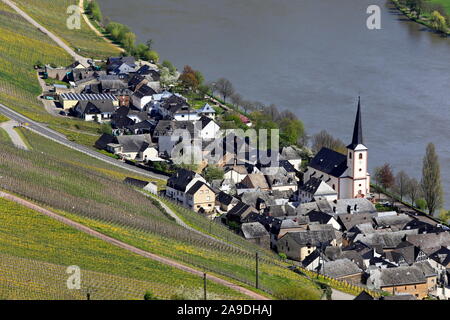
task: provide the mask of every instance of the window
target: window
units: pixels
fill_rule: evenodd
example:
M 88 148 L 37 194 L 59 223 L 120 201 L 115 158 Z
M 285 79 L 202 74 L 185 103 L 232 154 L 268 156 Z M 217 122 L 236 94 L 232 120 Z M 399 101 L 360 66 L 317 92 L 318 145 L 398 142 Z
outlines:
M 210 201 L 210 196 L 208 196 L 206 197 L 207 201 Z
M 360 160 L 363 159 L 363 154 L 361 153 L 360 152 L 359 157 Z
M 350 151 L 349 156 L 349 158 L 352 159 L 352 153 Z
M 333 190 L 335 190 L 335 184 L 332 185 Z

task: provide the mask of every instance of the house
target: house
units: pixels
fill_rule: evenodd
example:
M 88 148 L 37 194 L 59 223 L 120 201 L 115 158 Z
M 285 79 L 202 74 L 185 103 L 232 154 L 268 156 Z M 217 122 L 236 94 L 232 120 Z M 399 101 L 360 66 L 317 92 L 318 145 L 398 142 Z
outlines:
M 319 268 L 321 264 L 322 259 L 320 253 L 318 249 L 315 250 L 305 258 L 303 260 L 301 263 L 302 267 L 308 270 L 316 272 Z
M 184 138 L 189 138 L 188 141 L 183 141 L 188 143 L 192 143 L 199 138 L 196 133 L 193 122 L 189 121 L 160 120 L 156 126 L 153 133 L 153 137 L 157 140 L 159 152 L 162 154 L 166 153 L 166 154 L 170 155 L 176 144 L 182 142 Z
M 219 210 L 226 212 L 230 211 L 238 202 L 240 202 L 238 199 L 222 191 L 220 191 L 216 196 L 216 206 L 218 206 Z
M 149 192 L 156 195 L 158 194 L 158 190 L 157 185 L 155 182 L 150 182 L 132 178 L 131 177 L 127 177 L 123 182 L 133 187 L 139 188 Z
M 115 136 L 108 134 L 105 133 L 100 136 L 100 137 L 95 143 L 95 147 L 100 150 L 106 150 L 108 145 L 109 144 L 113 143 L 117 143 L 117 140 Z
M 340 224 L 338 222 L 333 216 L 319 211 L 314 210 L 305 215 L 309 218 L 309 222 L 313 223 L 315 222 L 321 224 L 328 224 L 332 226 L 333 226 L 333 228 L 337 230 L 341 230 L 342 228 Z
M 198 131 L 199 129 L 199 135 L 201 139 L 205 140 L 209 140 L 214 139 L 218 137 L 220 132 L 220 126 L 212 119 L 205 116 L 201 116 L 201 117 L 195 124 Z
M 412 265 L 417 262 L 422 262 L 428 259 L 427 255 L 419 248 L 413 245 L 407 241 L 402 241 L 394 250 L 385 253 L 386 259 L 398 265 Z
M 197 110 L 197 112 L 200 116 L 204 116 L 214 120 L 216 116 L 216 112 L 214 108 L 212 107 L 207 103 L 203 106 L 203 107 Z
M 361 284 L 363 274 L 363 270 L 356 264 L 350 260 L 346 258 L 342 259 L 337 260 L 324 262 L 320 269 L 320 273 L 332 278 L 345 281 L 351 284 L 357 285 Z
M 115 96 L 111 94 L 84 94 L 68 93 L 64 93 L 59 95 L 59 101 L 61 104 L 63 109 L 66 110 L 73 108 L 80 102 L 108 101 L 112 103 L 113 106 L 117 107 L 119 106 L 119 102 Z
M 240 201 L 234 205 L 227 213 L 226 216 L 226 220 L 228 224 L 232 223 L 233 224 L 239 224 L 247 222 L 248 217 L 252 214 L 258 212 L 254 208 Z
M 433 268 L 438 272 L 438 277 L 441 283 L 448 285 L 448 281 L 447 276 L 448 270 L 450 270 L 450 250 L 446 247 L 442 247 L 430 255 L 429 254 L 429 259 L 428 261 Z
M 419 299 L 422 299 L 428 296 L 428 287 L 427 280 L 423 272 L 418 268 L 414 266 L 404 266 L 406 267 L 389 268 L 372 270 L 370 275 L 367 280 L 367 287 L 370 289 L 383 290 L 392 293 L 393 295 L 404 294 L 410 294 Z
M 76 116 L 85 120 L 86 121 L 93 121 L 101 123 L 105 121 L 110 121 L 112 115 L 118 107 L 113 104 L 113 101 L 109 100 L 99 100 L 95 101 L 81 101 L 73 108 L 73 112 Z
M 263 225 L 259 222 L 249 222 L 247 223 L 243 223 L 241 226 L 241 231 L 245 239 L 264 248 L 270 248 L 270 235 L 269 233 Z
M 224 178 L 232 180 L 235 184 L 240 183 L 249 173 L 247 167 L 243 165 L 233 165 L 231 166 L 224 166 Z
M 295 178 L 291 176 L 286 174 L 279 173 L 277 174 L 265 175 L 265 176 L 269 189 L 275 191 L 286 191 L 290 190 L 294 192 L 298 191 L 298 186 L 297 182 Z
M 136 72 L 137 75 L 144 76 L 148 81 L 153 82 L 159 82 L 161 77 L 161 76 L 160 72 L 156 69 L 148 65 L 144 65 L 140 67 Z
M 241 187 L 238 188 L 241 189 L 246 189 L 265 190 L 269 190 L 269 185 L 268 185 L 264 175 L 262 174 L 248 174 L 240 183 Z
M 286 146 L 288 147 L 283 147 L 280 154 L 281 154 L 281 159 L 288 161 L 296 170 L 300 170 L 302 160 L 300 152 L 298 150 L 291 146 Z
M 236 190 L 235 189 L 235 185 L 233 181 L 229 179 L 215 179 L 211 181 L 211 186 L 216 192 L 217 193 L 221 192 L 221 191 L 227 194 L 232 194 L 234 195 Z
M 190 208 L 196 212 L 209 213 L 213 212 L 215 207 L 215 195 L 214 190 L 203 181 L 197 181 L 186 191 L 185 202 L 185 206 Z
M 135 58 L 131 56 L 127 56 L 123 57 L 111 57 L 107 59 L 107 70 L 109 74 L 127 74 L 133 72 L 135 72 L 137 67 L 135 62 Z
M 325 199 L 329 201 L 337 200 L 338 195 L 336 190 L 332 189 L 328 184 L 321 180 L 313 177 L 306 182 L 300 185 L 298 193 L 300 194 L 298 196 L 301 203 L 310 202 L 316 199 Z
M 142 85 L 139 89 L 135 91 L 131 97 L 132 105 L 140 110 L 144 110 L 144 108 L 147 104 L 151 102 L 152 100 L 153 95 L 156 94 L 156 91 L 147 85 Z
M 402 241 L 410 235 L 416 234 L 418 230 L 405 230 L 407 231 L 387 232 L 378 232 L 370 234 L 358 234 L 354 239 L 354 243 L 359 241 L 368 246 L 373 248 L 378 247 L 382 248 L 384 252 L 394 250 Z
M 166 189 L 166 196 L 176 201 L 185 206 L 187 206 L 187 197 L 186 193 L 195 183 L 199 181 L 205 183 L 207 181 L 200 175 L 192 171 L 184 169 L 179 169 L 167 180 Z M 193 198 L 194 197 L 190 197 L 192 202 Z M 203 187 L 202 189 L 204 192 L 205 190 Z M 206 192 L 203 193 L 206 195 Z M 196 188 L 199 186 L 198 184 Z
M 375 300 L 375 298 L 364 290 L 361 293 L 353 299 L 354 300 L 367 300 L 365 301 Z
M 131 160 L 142 161 L 152 161 L 152 159 L 156 159 L 160 160 L 158 157 L 158 151 L 152 141 L 150 134 L 143 134 L 141 135 L 124 135 L 116 137 L 117 143 L 109 143 L 106 149 L 110 152 L 116 154 L 125 159 Z
M 313 177 L 317 178 L 327 183 L 332 189 L 337 191 L 339 199 L 363 198 L 370 194 L 370 176 L 368 172 L 368 150 L 363 141 L 361 115 L 361 107 L 359 99 L 353 134 L 352 142 L 347 147 L 347 153 L 346 155 L 324 147 L 316 155 L 310 162 L 304 174 L 304 181 L 308 181 Z
M 438 282 L 438 273 L 431 265 L 428 261 L 421 261 L 423 262 L 418 262 L 413 264 L 413 266 L 419 268 L 423 273 L 427 281 L 427 287 L 429 292 L 432 292 L 436 290 L 438 286 L 437 284 Z
M 417 232 L 414 234 L 409 234 L 406 239 L 407 241 L 416 246 L 426 253 L 433 253 L 437 250 L 442 247 L 450 247 L 450 233 L 448 232 L 433 233 L 427 234 L 417 234 Z
M 372 217 L 373 215 L 369 213 L 360 213 L 356 214 L 350 213 L 346 213 L 348 214 L 339 214 L 335 216 L 338 223 L 342 226 L 342 230 L 349 231 L 354 227 L 357 225 L 359 225 L 372 222 Z
M 392 230 L 392 231 L 396 231 L 403 230 L 405 227 L 413 218 L 408 215 L 404 214 L 394 214 L 396 215 L 381 216 L 375 217 L 373 218 L 376 224 L 378 229 L 384 229 L 388 228 Z
M 285 253 L 288 258 L 301 262 L 318 247 L 327 244 L 336 244 L 336 237 L 334 230 L 327 229 L 323 230 L 305 230 L 293 232 L 289 232 L 278 238 L 277 245 L 277 251 L 280 252 Z

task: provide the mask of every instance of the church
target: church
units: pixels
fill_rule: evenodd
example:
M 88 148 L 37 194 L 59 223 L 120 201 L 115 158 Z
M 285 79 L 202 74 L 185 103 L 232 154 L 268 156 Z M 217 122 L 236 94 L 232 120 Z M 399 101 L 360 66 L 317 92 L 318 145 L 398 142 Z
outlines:
M 363 140 L 361 114 L 361 105 L 359 98 L 356 117 L 354 127 L 352 141 L 347 147 L 347 154 L 345 155 L 330 149 L 323 147 L 310 162 L 304 174 L 304 180 L 306 185 L 311 178 L 318 179 L 328 184 L 332 189 L 336 191 L 338 199 L 363 198 L 367 196 L 370 192 L 370 175 L 368 172 L 368 149 L 364 144 Z

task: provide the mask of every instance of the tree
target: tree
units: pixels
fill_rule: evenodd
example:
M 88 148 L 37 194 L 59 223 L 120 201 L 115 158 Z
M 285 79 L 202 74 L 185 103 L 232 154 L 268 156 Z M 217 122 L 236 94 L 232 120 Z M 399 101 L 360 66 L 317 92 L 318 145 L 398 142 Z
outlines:
M 423 193 L 424 198 L 427 203 L 429 214 L 433 214 L 435 210 L 441 208 L 443 201 L 443 191 L 441 183 L 440 170 L 439 160 L 435 150 L 435 147 L 433 143 L 429 143 L 426 149 L 426 153 L 423 159 L 422 176 L 421 185 Z
M 208 165 L 203 171 L 203 175 L 205 179 L 209 182 L 210 182 L 213 180 L 218 180 L 218 179 L 222 180 L 224 177 L 224 170 L 221 168 L 215 165 Z
M 162 66 L 167 68 L 172 76 L 176 71 L 176 69 L 174 65 L 168 60 L 164 60 L 162 63 Z
M 144 54 L 142 58 L 145 60 L 153 63 L 157 63 L 159 60 L 159 55 L 156 51 L 152 50 L 147 50 Z
M 441 15 L 441 13 L 437 11 L 433 11 L 430 18 L 430 21 L 432 28 L 436 30 L 441 32 L 446 33 L 447 29 L 447 23 L 445 17 Z
M 179 78 L 181 82 L 186 88 L 190 88 L 195 91 L 196 91 L 203 81 L 203 75 L 198 71 L 193 69 L 188 65 L 187 64 L 184 68 L 182 73 Z
M 321 130 L 318 134 L 313 135 L 312 140 L 312 151 L 315 153 L 319 152 L 323 147 L 325 147 L 341 153 L 346 154 L 347 150 L 345 145 L 340 139 L 336 138 L 335 138 L 325 130 Z
M 153 39 L 149 39 L 146 41 L 146 45 L 148 48 L 148 50 L 152 50 L 152 47 L 154 43 Z
M 133 53 L 135 46 L 136 36 L 135 34 L 131 32 L 128 32 L 124 35 L 122 44 L 123 43 L 125 50 L 131 54 Z
M 387 162 L 381 167 L 377 168 L 375 172 L 377 182 L 386 190 L 394 186 L 395 179 L 390 166 Z
M 403 201 L 403 195 L 405 195 L 407 191 L 408 182 L 410 178 L 409 177 L 403 170 L 399 172 L 398 172 L 396 176 L 395 177 L 395 188 L 400 197 L 400 200 Z
M 406 192 L 410 199 L 412 204 L 415 205 L 416 200 L 421 194 L 421 187 L 419 182 L 414 178 L 410 178 L 407 182 L 406 188 Z
M 442 222 L 447 223 L 450 218 L 450 211 L 442 209 L 441 209 L 439 214 L 439 218 Z
M 225 103 L 227 98 L 227 97 L 231 96 L 235 91 L 233 86 L 231 82 L 228 80 L 224 78 L 219 78 L 221 79 L 217 80 L 216 85 L 217 90 L 222 96 Z
M 290 118 L 282 118 L 279 124 L 280 132 L 280 144 L 283 146 L 297 145 L 301 145 L 301 141 L 302 141 L 305 134 L 305 130 L 302 121 L 295 118 L 294 119 Z
M 230 99 L 235 108 L 238 109 L 242 104 L 243 100 L 242 96 L 238 93 L 233 93 L 235 94 L 231 95 Z

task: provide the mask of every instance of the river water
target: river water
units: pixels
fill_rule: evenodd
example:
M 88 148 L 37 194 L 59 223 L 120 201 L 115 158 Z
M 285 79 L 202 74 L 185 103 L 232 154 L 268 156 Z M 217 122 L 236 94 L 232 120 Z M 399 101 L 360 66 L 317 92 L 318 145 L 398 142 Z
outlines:
M 309 135 L 325 129 L 345 142 L 350 142 L 358 95 L 361 95 L 364 137 L 369 150 L 369 165 L 371 169 L 386 162 L 390 163 L 395 171 L 404 170 L 410 175 L 420 179 L 423 155 L 428 142 L 435 143 L 440 160 L 447 206 L 450 202 L 450 133 L 450 38 L 444 38 L 428 30 L 422 25 L 407 21 L 387 0 L 126 0 L 100 0 L 104 15 L 131 27 L 142 43 L 151 37 L 163 59 L 170 59 L 179 69 L 188 64 L 201 71 L 209 81 L 223 76 L 231 80 L 236 88 L 246 99 L 257 100 L 291 110 L 302 119 Z M 381 7 L 381 30 L 368 30 L 366 26 L 367 7 L 373 3 Z

